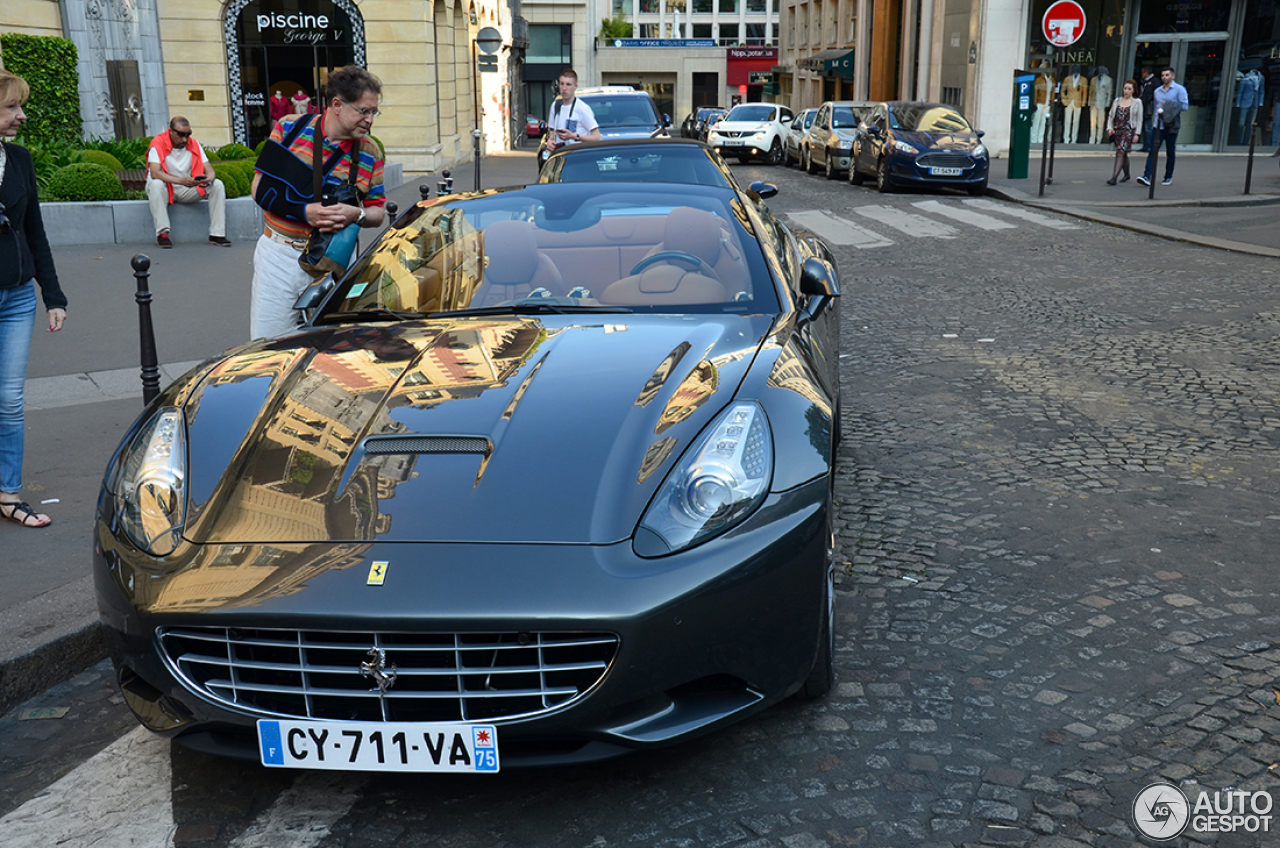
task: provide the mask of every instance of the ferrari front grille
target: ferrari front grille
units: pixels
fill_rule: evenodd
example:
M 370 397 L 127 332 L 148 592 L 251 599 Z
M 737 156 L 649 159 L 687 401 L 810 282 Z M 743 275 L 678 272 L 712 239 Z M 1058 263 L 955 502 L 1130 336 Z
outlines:
M 168 627 L 157 631 L 163 657 L 185 686 L 213 702 L 270 716 L 355 721 L 490 721 L 530 716 L 564 707 L 584 695 L 604 676 L 616 653 L 619 638 L 610 633 L 544 632 L 440 633 L 342 632 L 213 627 Z

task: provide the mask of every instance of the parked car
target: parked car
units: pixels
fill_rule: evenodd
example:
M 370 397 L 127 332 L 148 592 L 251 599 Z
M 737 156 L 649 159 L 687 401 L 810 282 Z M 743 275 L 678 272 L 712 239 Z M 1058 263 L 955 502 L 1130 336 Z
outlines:
M 803 145 L 804 139 L 813 123 L 817 110 L 816 106 L 803 110 L 795 116 L 788 128 L 784 138 L 784 163 L 789 166 L 793 163 L 802 164 L 803 160 Z
M 96 514 L 92 566 L 104 630 L 125 702 L 147 728 L 197 750 L 252 759 L 266 766 L 385 771 L 493 771 L 512 765 L 583 762 L 666 745 L 719 728 L 792 695 L 819 697 L 833 685 L 832 497 L 839 423 L 839 292 L 831 251 L 816 237 L 783 224 L 737 189 L 693 184 L 564 182 L 432 198 L 402 213 L 336 284 L 329 277 L 304 292 L 298 307 L 315 313 L 295 334 L 249 343 L 205 361 L 163 390 L 129 428 L 108 464 Z
M 770 164 L 780 164 L 783 160 L 783 138 L 795 116 L 789 108 L 778 104 L 755 102 L 736 105 L 708 133 L 708 143 L 723 156 L 746 161 L 753 158 L 762 158 Z
M 900 186 L 945 186 L 961 188 L 976 196 L 986 193 L 989 173 L 989 153 L 981 141 L 984 132 L 974 130 L 966 119 L 953 107 L 939 103 L 892 101 L 877 104 L 855 134 L 852 166 L 849 170 L 849 182 L 859 186 L 867 176 L 873 177 L 880 192 L 889 192 Z
M 660 114 L 652 98 L 647 92 L 635 90 L 630 86 L 600 86 L 578 88 L 575 96 L 591 107 L 604 138 L 632 137 L 668 137 L 669 115 Z M 537 153 L 539 170 L 550 153 L 547 147 L 548 134 L 543 134 Z
M 538 138 L 541 134 L 542 129 L 541 120 L 538 116 L 529 113 L 526 117 L 526 137 L 530 139 Z
M 707 141 L 709 128 L 726 114 L 728 110 L 723 107 L 705 107 L 699 111 L 699 117 L 696 129 L 696 137 L 701 141 Z
M 707 146 L 692 139 L 656 138 L 652 139 L 616 139 L 589 142 L 561 147 L 554 151 L 540 172 L 540 183 L 569 182 L 661 182 L 712 186 L 739 189 L 739 184 L 723 159 Z M 755 180 L 748 189 L 761 199 L 777 195 L 777 186 Z
M 804 141 L 804 168 L 810 175 L 824 169 L 827 179 L 836 179 L 839 175 L 848 171 L 854 137 L 858 126 L 869 114 L 875 105 L 871 103 L 854 101 L 827 101 L 819 107 L 812 126 Z

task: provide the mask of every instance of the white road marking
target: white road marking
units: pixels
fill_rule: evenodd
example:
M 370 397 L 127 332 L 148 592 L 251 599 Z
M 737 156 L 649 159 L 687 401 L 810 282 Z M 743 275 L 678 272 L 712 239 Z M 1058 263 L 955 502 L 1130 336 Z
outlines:
M 359 792 L 369 780 L 368 775 L 348 772 L 301 772 L 299 777 L 289 789 L 281 793 L 272 806 L 261 814 L 256 821 L 231 843 L 232 848 L 312 848 L 327 836 L 335 823 L 347 813 L 359 798 Z
M 1036 224 L 1043 227 L 1062 230 L 1079 229 L 1078 225 L 1037 213 L 1029 211 L 1019 205 L 1008 203 L 1000 203 L 986 198 L 964 199 L 965 204 L 981 209 L 988 212 L 993 212 Z
M 891 246 L 894 242 L 872 231 L 826 212 L 814 210 L 802 212 L 787 213 L 787 217 L 799 225 L 812 231 L 831 244 L 840 245 L 850 245 L 860 248 L 867 248 Z
M 172 781 L 169 741 L 138 727 L 48 787 L 45 791 L 0 820 L 0 839 L 6 848 L 48 848 L 52 846 L 74 846 L 78 848 L 128 848 L 158 848 L 169 844 L 175 828 L 171 803 Z
M 957 233 L 956 229 L 947 224 L 888 206 L 876 205 L 855 207 L 853 212 L 893 228 L 909 236 L 925 238 L 953 238 Z
M 912 205 L 921 210 L 986 230 L 1016 229 L 1017 225 L 961 207 L 950 206 L 936 200 L 914 202 Z

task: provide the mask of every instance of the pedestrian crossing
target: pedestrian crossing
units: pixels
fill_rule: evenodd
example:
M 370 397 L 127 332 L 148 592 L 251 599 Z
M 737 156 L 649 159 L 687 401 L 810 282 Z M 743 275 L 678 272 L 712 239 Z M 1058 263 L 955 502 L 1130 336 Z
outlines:
M 1028 225 L 1045 229 L 1066 230 L 1078 229 L 1079 225 L 1050 215 L 1031 211 L 1018 205 L 998 202 L 983 198 L 970 199 L 924 200 L 911 203 L 910 209 L 878 204 L 858 206 L 851 210 L 855 218 L 820 210 L 785 213 L 792 222 L 811 231 L 831 244 L 865 249 L 891 246 L 904 239 L 953 239 L 976 230 L 987 232 L 1015 229 Z

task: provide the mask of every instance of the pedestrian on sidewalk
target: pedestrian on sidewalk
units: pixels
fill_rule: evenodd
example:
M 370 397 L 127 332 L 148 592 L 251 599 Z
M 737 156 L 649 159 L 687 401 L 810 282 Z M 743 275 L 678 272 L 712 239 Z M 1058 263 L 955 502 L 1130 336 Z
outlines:
M 186 117 L 176 116 L 170 120 L 169 128 L 152 139 L 148 154 L 148 172 L 145 186 L 159 247 L 172 248 L 168 207 L 172 203 L 196 203 L 207 197 L 210 220 L 209 243 L 226 248 L 232 244 L 226 237 L 226 191 L 207 156 L 193 135 L 192 129 Z
M 1106 135 L 1115 145 L 1115 161 L 1112 178 L 1106 183 L 1115 186 L 1122 171 L 1124 175 L 1118 182 L 1124 182 L 1130 179 L 1129 153 L 1134 142 L 1140 139 L 1143 122 L 1143 102 L 1134 96 L 1138 86 L 1134 80 L 1128 80 L 1123 83 L 1121 96 L 1116 98 L 1111 105 L 1106 118 Z
M 293 331 L 299 324 L 299 314 L 293 307 L 298 297 L 315 279 L 298 261 L 313 229 L 323 233 L 335 233 L 349 226 L 379 227 L 385 219 L 384 161 L 378 144 L 368 137 L 374 120 L 380 113 L 381 80 L 359 66 L 347 66 L 331 73 L 326 91 L 327 105 L 320 115 L 287 116 L 276 123 L 258 159 L 252 187 L 253 198 L 264 211 L 265 229 L 255 248 L 251 303 L 251 338 L 276 337 Z M 323 194 L 348 194 L 354 186 L 352 203 L 323 204 Z M 314 181 L 318 178 L 323 186 L 318 197 Z
M 1137 91 L 1143 107 L 1143 114 L 1149 119 L 1154 113 L 1154 107 L 1155 90 L 1159 84 L 1159 78 L 1155 76 L 1150 66 L 1143 65 L 1140 72 L 1141 78 Z M 1153 133 L 1143 133 L 1142 152 L 1149 152 L 1152 144 Z
M 24 389 L 36 306 L 35 283 L 39 283 L 51 333 L 61 330 L 65 322 L 67 301 L 60 288 L 40 210 L 35 171 L 30 153 L 23 146 L 4 143 L 15 138 L 25 117 L 22 107 L 30 95 L 28 83 L 13 73 L 0 69 L 0 518 L 30 528 L 47 527 L 52 520 L 20 499 L 25 427 L 24 416 Z
M 1154 177 L 1153 168 L 1162 141 L 1166 147 L 1165 173 L 1162 185 L 1170 185 L 1173 180 L 1176 157 L 1176 139 L 1181 127 L 1181 113 L 1189 108 L 1187 89 L 1175 81 L 1175 69 L 1167 66 L 1161 73 L 1162 84 L 1156 88 L 1154 93 L 1155 113 L 1152 119 L 1152 131 L 1154 136 L 1143 176 L 1136 181 L 1148 187 Z

